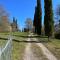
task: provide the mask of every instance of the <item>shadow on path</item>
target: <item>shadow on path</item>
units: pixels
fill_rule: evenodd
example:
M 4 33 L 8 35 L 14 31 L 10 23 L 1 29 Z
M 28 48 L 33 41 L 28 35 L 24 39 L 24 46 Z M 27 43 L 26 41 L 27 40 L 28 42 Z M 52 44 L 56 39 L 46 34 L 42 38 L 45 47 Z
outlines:
M 13 35 L 17 37 L 28 38 L 48 38 L 48 36 L 25 36 Z
M 21 43 L 21 42 L 28 43 L 47 43 L 51 41 L 46 40 L 48 41 L 42 41 L 44 40 L 38 41 L 33 41 L 31 36 L 31 41 L 27 41 L 23 40 L 22 41 L 14 39 L 13 40 L 13 41 Z M 2 38 L 0 37 L 1 40 L 8 40 L 8 38 Z M 35 36 L 35 38 L 36 38 L 36 37 Z

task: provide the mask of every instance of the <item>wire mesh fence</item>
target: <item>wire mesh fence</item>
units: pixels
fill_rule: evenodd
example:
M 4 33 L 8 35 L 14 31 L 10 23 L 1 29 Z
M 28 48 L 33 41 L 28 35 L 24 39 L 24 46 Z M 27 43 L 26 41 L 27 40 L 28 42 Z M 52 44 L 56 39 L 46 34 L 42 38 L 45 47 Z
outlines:
M 11 60 L 12 58 L 11 59 L 12 55 L 11 57 L 12 53 L 12 37 L 9 37 L 9 38 L 5 46 L 1 48 L 0 49 L 0 60 Z

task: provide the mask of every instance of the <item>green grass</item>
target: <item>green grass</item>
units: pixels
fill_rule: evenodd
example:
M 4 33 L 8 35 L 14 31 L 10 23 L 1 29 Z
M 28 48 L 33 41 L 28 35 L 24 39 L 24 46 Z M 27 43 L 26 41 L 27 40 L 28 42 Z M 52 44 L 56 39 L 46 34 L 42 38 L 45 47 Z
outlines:
M 60 60 L 60 40 L 56 39 L 50 39 L 51 42 L 43 43 L 54 55 L 59 59 L 57 60 Z
M 12 56 L 12 60 L 23 60 L 23 55 L 25 47 L 25 43 L 21 43 L 15 42 L 13 40 L 13 45 Z
M 44 54 L 43 53 L 41 49 L 40 50 L 40 46 L 39 48 L 36 44 L 32 44 L 32 47 L 31 47 L 34 54 L 34 56 L 35 56 L 40 60 L 48 60 Z
M 5 46 L 7 41 L 2 39 L 0 39 L 0 47 L 4 47 Z
M 11 33 L 9 32 L 0 32 L 0 36 L 1 34 L 4 35 L 9 35 Z
M 39 41 L 45 45 L 57 58 L 59 60 L 60 60 L 60 40 L 58 39 L 51 39 L 50 37 L 49 41 L 50 40 L 49 42 L 48 39 L 49 38 L 38 38 L 38 42 Z
M 26 38 L 14 36 L 16 37 L 14 39 L 18 41 L 14 41 L 13 39 L 13 43 L 12 48 L 13 46 L 12 53 L 12 60 L 23 60 L 23 56 L 22 58 L 24 51 L 25 47 L 25 43 L 21 42 L 17 42 L 20 41 L 26 40 Z M 4 40 L 4 38 L 8 38 L 8 35 L 10 34 L 6 33 L 0 33 L 0 38 L 3 38 L 1 39 L 3 40 L 0 39 L 0 46 L 2 46 L 6 44 L 7 40 Z M 28 36 L 28 33 L 22 32 L 24 33 L 20 32 L 16 32 L 14 33 L 13 34 L 13 35 L 24 36 Z
M 22 36 L 26 36 L 30 33 L 24 32 L 13 32 L 12 35 Z
M 26 36 L 30 33 L 26 32 L 1 32 L 0 35 L 9 35 L 10 34 L 15 35 Z
M 23 55 L 25 47 L 25 43 L 21 43 L 19 42 L 13 41 L 12 50 L 12 60 L 23 60 Z M 2 47 L 4 47 L 7 42 L 7 40 L 0 40 L 0 47 L 4 46 Z
M 21 40 L 25 41 L 25 35 L 26 36 L 28 36 L 28 33 L 24 32 L 14 32 L 12 33 L 13 39 L 14 39 L 18 41 L 22 41 Z M 0 38 L 4 39 L 8 39 L 9 35 L 8 33 L 0 33 Z M 24 39 L 22 39 L 23 37 Z M 26 37 L 26 38 L 27 38 L 28 37 Z

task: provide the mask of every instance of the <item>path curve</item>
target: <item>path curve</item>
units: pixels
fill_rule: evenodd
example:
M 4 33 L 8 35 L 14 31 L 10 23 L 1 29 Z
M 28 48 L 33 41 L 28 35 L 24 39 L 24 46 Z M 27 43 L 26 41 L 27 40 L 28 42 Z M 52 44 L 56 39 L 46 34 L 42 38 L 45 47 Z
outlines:
M 31 49 L 31 43 L 27 43 L 26 48 L 24 54 L 23 60 L 40 60 L 36 57 L 35 57 Z M 49 59 L 47 60 L 58 60 L 46 47 L 41 43 L 35 43 L 36 45 L 40 47 L 43 53 L 46 57 L 47 58 Z M 37 39 L 36 38 L 32 38 L 33 41 L 37 41 Z M 29 37 L 27 41 L 31 41 L 31 37 L 30 39 Z M 28 36 L 32 36 L 34 35 L 30 35 Z
M 57 60 L 57 59 L 46 47 L 41 43 L 36 43 L 42 50 L 43 54 L 49 59 L 47 60 Z M 38 41 L 36 40 L 38 39 L 34 38 L 35 41 Z

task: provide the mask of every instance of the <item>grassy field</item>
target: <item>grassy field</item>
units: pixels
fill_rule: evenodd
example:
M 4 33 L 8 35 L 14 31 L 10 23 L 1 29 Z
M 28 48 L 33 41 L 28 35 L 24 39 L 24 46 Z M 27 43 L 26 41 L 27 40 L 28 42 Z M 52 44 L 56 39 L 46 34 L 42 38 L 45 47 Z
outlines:
M 2 39 L 0 39 L 0 47 L 4 47 L 5 46 L 7 41 Z
M 22 32 L 15 32 L 15 33 L 12 33 L 14 37 L 13 37 L 15 40 L 13 40 L 13 49 L 12 49 L 12 60 L 23 60 L 22 56 L 23 56 L 24 50 L 25 49 L 25 45 L 27 44 L 23 42 L 20 41 L 25 41 L 27 38 L 24 38 L 20 36 L 28 36 L 29 33 L 26 33 L 24 32 L 23 34 Z M 58 58 L 58 60 L 60 59 L 60 40 L 57 39 L 50 39 L 50 42 L 48 42 L 48 38 L 39 38 L 37 36 L 39 42 L 42 42 Z M 34 44 L 33 43 L 31 48 L 32 48 L 32 51 L 33 51 L 35 56 L 37 56 L 38 58 L 41 57 L 42 60 L 47 60 L 43 54 L 40 48 Z M 9 35 L 9 33 L 0 33 L 0 47 L 5 45 L 6 43 Z M 7 39 L 4 38 L 7 38 Z M 17 40 L 15 41 L 15 40 Z
M 20 43 L 13 41 L 13 47 L 12 56 L 12 60 L 23 60 L 23 55 L 25 47 L 25 43 Z
M 56 39 L 50 39 L 50 41 L 49 43 L 48 38 L 40 38 L 39 41 L 40 41 L 52 52 L 58 59 L 59 60 L 60 60 L 60 40 Z
M 26 40 L 27 38 L 23 38 L 23 37 L 17 37 L 17 36 L 15 36 L 15 38 L 13 37 L 15 40 L 17 40 L 17 41 L 15 41 L 13 40 L 13 45 L 12 46 L 14 48 L 12 49 L 12 60 L 23 60 L 22 56 L 23 56 L 24 50 L 25 49 L 25 46 L 26 44 L 24 42 L 19 42 L 20 41 Z M 0 33 L 0 47 L 6 44 L 7 40 L 8 39 L 9 33 Z M 23 34 L 22 32 L 15 32 L 15 33 L 13 33 L 13 35 L 23 36 L 23 35 L 28 36 L 28 33 L 26 33 L 24 32 Z M 5 39 L 5 38 L 7 38 Z M 19 40 L 19 41 L 18 40 Z
M 13 49 L 12 60 L 23 60 L 23 55 L 25 47 L 26 44 L 22 42 L 19 42 L 13 41 Z M 12 34 L 14 35 L 18 35 L 14 37 L 16 38 L 15 39 L 19 41 L 27 40 L 26 39 L 25 37 L 25 39 L 22 37 L 16 37 L 18 36 L 29 35 L 26 33 L 22 33 L 16 32 Z
M 40 60 L 48 60 L 44 54 L 43 53 L 41 49 L 40 50 L 40 46 L 39 48 L 36 44 L 32 44 L 32 48 L 31 46 L 32 52 L 33 52 L 35 57 L 36 57 Z
M 11 33 L 12 37 L 15 41 L 22 41 L 20 40 L 25 41 L 25 38 L 27 38 L 27 37 L 29 33 L 23 32 L 13 32 L 15 33 Z M 0 33 L 0 39 L 7 40 L 10 35 L 11 34 L 6 32 L 4 33 Z M 23 37 L 24 39 L 22 39 Z
M 26 32 L 3 32 L 1 33 L 0 34 L 1 35 L 9 35 L 10 34 L 20 36 L 18 35 L 22 36 L 25 36 L 30 33 Z

